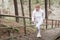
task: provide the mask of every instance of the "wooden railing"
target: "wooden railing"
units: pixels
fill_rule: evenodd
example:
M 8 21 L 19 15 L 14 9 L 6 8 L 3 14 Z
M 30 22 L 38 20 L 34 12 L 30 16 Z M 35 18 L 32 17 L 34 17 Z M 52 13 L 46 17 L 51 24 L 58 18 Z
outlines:
M 46 26 L 47 24 L 46 30 L 48 26 L 49 28 L 48 24 L 49 26 L 50 24 L 51 28 L 58 27 L 60 26 L 60 20 L 59 20 L 47 19 L 47 23 L 46 25 L 46 20 L 44 20 L 43 26 Z
M 52 29 L 55 24 L 55 27 L 59 27 L 60 25 L 60 20 L 57 20 L 47 19 L 47 23 L 46 25 L 46 20 L 44 20 L 44 24 L 43 22 L 42 26 L 46 26 L 47 24 L 46 30 L 47 28 L 48 27 L 50 27 L 48 25 L 51 25 Z M 4 15 L 0 14 L 0 17 L 11 17 L 20 18 L 31 19 L 31 17 L 30 17 L 18 16 L 8 15 Z M 25 29 L 24 27 L 24 32 L 26 36 L 26 29 L 27 25 L 24 25 Z M 8 33 L 10 37 L 10 30 L 8 30 Z M 8 29 L 7 27 L 6 29 Z M 26 23 L 26 22 L 25 21 L 25 23 Z M 30 24 L 30 26 L 31 26 L 31 25 Z
M 29 0 L 29 17 L 25 17 L 24 12 L 24 10 L 22 0 L 20 0 L 22 13 L 22 16 L 18 16 L 18 9 L 17 4 L 17 0 L 13 0 L 14 2 L 15 14 L 15 16 L 11 15 L 4 15 L 0 14 L 0 17 L 3 17 L 1 16 L 6 17 L 15 17 L 16 18 L 16 22 L 19 22 L 19 18 L 23 18 L 24 24 L 25 29 L 24 27 L 25 35 L 26 33 L 26 29 L 27 25 L 26 24 L 25 19 L 30 19 L 30 23 L 31 21 L 31 0 Z M 46 26 L 46 30 L 49 24 L 50 26 L 51 24 L 52 29 L 54 24 L 55 26 L 55 28 L 58 24 L 58 28 L 60 25 L 60 20 L 55 20 L 47 19 L 48 18 L 47 13 L 47 0 L 45 0 L 45 11 L 46 15 L 45 13 L 46 18 L 44 21 L 43 26 Z M 49 22 L 50 21 L 52 22 Z M 54 23 L 54 22 L 55 22 L 56 23 Z M 58 22 L 59 23 L 57 23 L 57 22 Z
M 55 28 L 57 25 L 59 28 L 60 24 L 60 20 L 59 20 L 47 19 L 47 26 L 50 25 L 51 25 L 52 29 L 55 24 Z M 6 15 L 0 14 L 1 17 L 13 17 L 17 18 L 15 17 L 20 18 L 31 19 L 31 17 L 30 17 L 18 16 L 10 15 Z M 46 20 L 44 18 L 44 21 L 42 25 L 42 26 L 46 26 Z M 26 26 L 28 25 L 23 25 Z M 31 21 L 30 20 L 30 22 L 31 22 Z M 25 23 L 26 23 L 26 22 L 25 21 Z M 47 29 L 47 28 L 46 27 L 46 29 Z

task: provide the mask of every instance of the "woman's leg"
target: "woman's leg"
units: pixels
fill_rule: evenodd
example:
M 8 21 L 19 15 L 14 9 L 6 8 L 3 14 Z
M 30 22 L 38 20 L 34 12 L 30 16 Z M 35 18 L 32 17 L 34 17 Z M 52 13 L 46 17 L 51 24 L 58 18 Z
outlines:
M 41 37 L 40 30 L 40 24 L 38 22 L 36 25 L 37 35 L 37 37 Z

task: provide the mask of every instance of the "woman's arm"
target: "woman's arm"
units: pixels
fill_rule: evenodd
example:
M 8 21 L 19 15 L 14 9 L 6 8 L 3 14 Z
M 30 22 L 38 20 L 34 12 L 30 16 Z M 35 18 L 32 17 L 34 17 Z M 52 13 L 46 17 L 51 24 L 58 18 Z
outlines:
M 33 10 L 32 17 L 32 22 L 33 24 L 35 19 L 34 18 L 34 12 Z
M 45 12 L 43 10 L 42 13 L 43 19 L 45 19 Z

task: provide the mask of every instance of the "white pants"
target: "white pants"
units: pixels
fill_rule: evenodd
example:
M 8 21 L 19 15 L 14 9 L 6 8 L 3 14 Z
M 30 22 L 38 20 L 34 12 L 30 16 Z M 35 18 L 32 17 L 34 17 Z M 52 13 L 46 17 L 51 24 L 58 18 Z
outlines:
M 42 35 L 40 34 L 40 30 L 41 24 L 44 22 L 42 21 L 38 22 L 36 22 L 35 26 L 36 24 L 36 31 L 37 35 Z

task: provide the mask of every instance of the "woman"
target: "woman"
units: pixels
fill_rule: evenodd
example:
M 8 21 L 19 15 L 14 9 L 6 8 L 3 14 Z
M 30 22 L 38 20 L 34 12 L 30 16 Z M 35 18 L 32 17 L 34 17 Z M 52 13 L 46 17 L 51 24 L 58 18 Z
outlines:
M 35 8 L 32 14 L 32 24 L 33 22 L 36 26 L 37 32 L 37 37 L 41 37 L 40 31 L 40 27 L 43 22 L 44 17 L 45 19 L 45 14 L 43 10 L 41 9 L 39 4 L 36 4 Z

